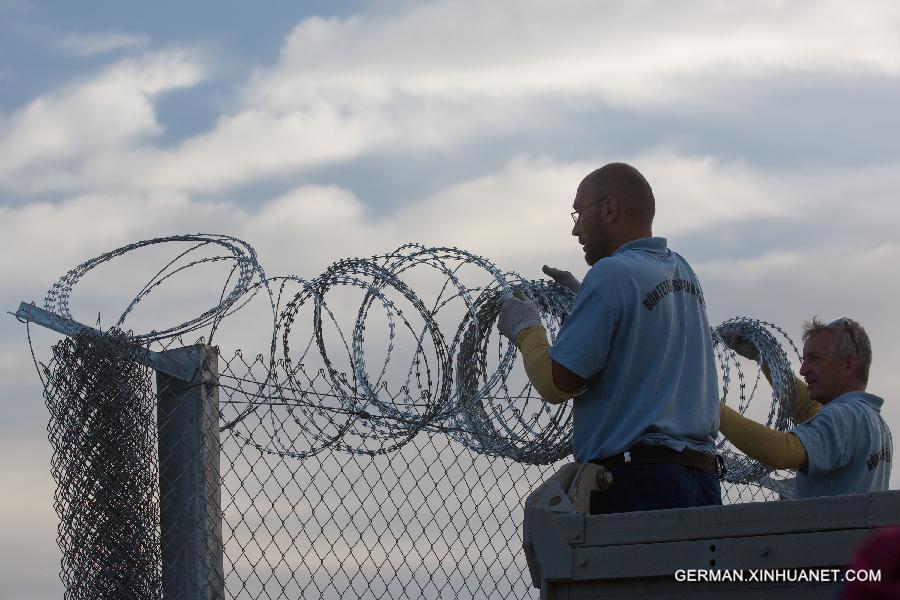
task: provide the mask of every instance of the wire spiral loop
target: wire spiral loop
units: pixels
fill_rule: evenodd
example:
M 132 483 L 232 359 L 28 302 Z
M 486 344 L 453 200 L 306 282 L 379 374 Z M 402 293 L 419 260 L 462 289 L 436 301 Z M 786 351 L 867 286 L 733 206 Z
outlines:
M 476 452 L 531 464 L 551 464 L 571 454 L 572 421 L 571 402 L 555 407 L 541 401 L 516 362 L 516 348 L 494 331 L 503 296 L 520 290 L 537 303 L 552 341 L 572 306 L 575 294 L 549 280 L 532 280 L 501 270 L 488 259 L 457 248 L 406 244 L 387 254 L 338 260 L 312 280 L 293 275 L 267 278 L 251 245 L 234 237 L 211 234 L 193 234 L 139 241 L 84 262 L 61 277 L 46 294 L 45 308 L 70 319 L 69 301 L 73 288 L 90 270 L 134 250 L 165 243 L 188 244 L 141 289 L 112 326 L 120 330 L 137 304 L 176 274 L 201 264 L 225 262 L 232 264 L 219 304 L 180 324 L 132 336 L 140 344 L 159 343 L 207 328 L 209 342 L 223 320 L 258 297 L 267 299 L 271 313 L 271 343 L 264 371 L 249 381 L 223 375 L 219 384 L 239 389 L 247 400 L 243 405 L 222 405 L 221 426 L 265 453 L 302 458 L 331 448 L 370 456 L 395 451 L 421 433 L 443 433 Z M 758 393 L 763 365 L 769 367 L 772 395 L 767 424 L 783 431 L 791 427 L 798 408 L 790 359 L 778 339 L 782 337 L 797 355 L 797 349 L 782 329 L 764 321 L 737 316 L 711 330 L 720 370 L 723 402 L 737 394 L 738 410 L 743 413 Z M 738 483 L 756 482 L 772 470 L 734 451 L 722 437 L 717 444 L 728 464 L 727 480 Z M 748 393 L 742 365 L 725 340 L 739 335 L 758 350 L 756 382 Z M 218 248 L 221 253 L 197 257 L 198 251 Z

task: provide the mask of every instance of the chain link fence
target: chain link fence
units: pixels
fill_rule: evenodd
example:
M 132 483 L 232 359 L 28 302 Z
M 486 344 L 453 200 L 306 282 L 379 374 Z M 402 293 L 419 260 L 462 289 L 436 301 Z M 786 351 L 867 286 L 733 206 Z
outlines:
M 54 358 L 43 369 L 57 491 L 62 572 L 67 599 L 220 598 L 250 599 L 339 598 L 535 598 L 522 549 L 523 502 L 526 496 L 557 469 L 560 464 L 533 465 L 477 453 L 443 432 L 423 430 L 394 451 L 368 454 L 333 445 L 297 457 L 257 442 L 282 437 L 278 444 L 302 447 L 303 413 L 285 399 L 281 411 L 260 408 L 257 400 L 272 371 L 261 356 L 247 361 L 240 352 L 221 358 L 214 349 L 199 344 L 167 351 L 169 359 L 195 365 L 191 382 L 151 370 L 135 362 L 134 344 L 123 334 L 112 332 L 100 338 L 85 335 L 63 340 L 54 347 Z M 774 493 L 757 486 L 723 483 L 723 500 L 729 503 L 775 499 Z M 328 380 L 321 371 L 307 377 L 309 389 L 327 397 Z
M 339 260 L 312 281 L 296 276 L 267 278 L 251 246 L 227 235 L 193 234 L 135 242 L 85 262 L 65 274 L 48 292 L 43 309 L 23 304 L 16 316 L 70 336 L 54 346 L 52 359 L 39 366 L 49 413 L 63 579 L 67 600 L 160 599 L 172 600 L 338 598 L 535 598 L 522 547 L 523 504 L 526 496 L 570 458 L 572 403 L 550 407 L 534 393 L 513 348 L 494 331 L 502 295 L 521 291 L 536 301 L 552 341 L 571 305 L 574 294 L 547 281 L 530 281 L 463 250 L 407 244 L 383 256 Z M 105 334 L 75 322 L 68 307 L 73 288 L 90 270 L 134 251 L 161 251 L 173 246 L 177 249 Z M 213 307 L 182 324 L 133 335 L 122 331 L 125 321 L 151 293 L 193 269 L 225 266 L 225 284 Z M 720 325 L 723 333 L 747 336 L 771 370 L 773 398 L 767 423 L 786 429 L 796 402 L 788 359 L 766 323 L 738 318 Z M 186 345 L 181 336 L 202 331 L 212 339 L 222 320 L 255 301 L 263 307 L 272 341 L 266 355 L 223 354 L 202 342 Z M 720 448 L 733 472 L 722 486 L 725 503 L 775 499 L 776 494 L 753 483 L 773 475 L 721 442 Z M 760 375 L 748 382 L 737 357 L 713 331 L 723 398 L 734 396 L 742 412 L 760 388 Z
M 130 340 L 123 334 L 112 332 L 103 338 L 85 334 L 62 340 L 54 348 L 54 358 L 43 370 L 44 393 L 50 416 L 48 431 L 52 447 L 51 472 L 57 484 L 54 506 L 59 516 L 58 543 L 63 554 L 61 576 L 68 600 L 102 600 L 124 598 L 160 598 L 162 589 L 160 548 L 156 408 L 149 369 L 136 363 L 129 354 Z

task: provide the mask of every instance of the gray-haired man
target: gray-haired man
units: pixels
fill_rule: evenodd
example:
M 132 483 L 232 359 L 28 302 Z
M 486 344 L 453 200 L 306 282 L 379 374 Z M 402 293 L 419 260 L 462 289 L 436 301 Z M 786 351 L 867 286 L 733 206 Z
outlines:
M 890 429 L 881 415 L 882 398 L 866 392 L 872 353 L 869 337 L 859 323 L 849 318 L 842 318 L 826 324 L 814 319 L 804 325 L 803 361 L 799 372 L 806 382 L 797 381 L 801 424 L 788 432 L 779 432 L 747 419 L 725 405 L 720 406 L 720 431 L 740 450 L 770 467 L 797 469 L 796 498 L 819 496 L 862 493 L 888 489 L 891 469 L 892 439 Z M 726 340 L 733 349 L 748 358 L 757 359 L 755 349 L 738 337 Z

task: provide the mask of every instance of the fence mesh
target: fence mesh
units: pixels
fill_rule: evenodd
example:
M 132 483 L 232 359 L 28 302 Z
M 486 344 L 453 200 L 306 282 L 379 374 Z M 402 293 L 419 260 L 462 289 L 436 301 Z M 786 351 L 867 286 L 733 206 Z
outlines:
M 283 424 L 273 425 L 274 411 L 251 410 L 269 370 L 261 356 L 249 362 L 238 352 L 229 357 L 184 355 L 203 366 L 192 383 L 153 373 L 133 360 L 133 344 L 124 334 L 110 333 L 101 338 L 84 335 L 57 343 L 53 359 L 44 369 L 57 497 L 63 580 L 67 599 L 182 598 L 216 597 L 217 590 L 234 599 L 353 598 L 535 598 L 522 549 L 523 500 L 557 468 L 560 464 L 532 465 L 477 453 L 442 432 L 424 430 L 395 451 L 370 455 L 329 447 L 303 458 L 280 454 L 251 440 L 271 438 L 273 429 L 290 436 Z M 722 483 L 725 503 L 772 500 L 774 493 L 757 486 Z M 325 394 L 324 378 L 310 376 L 310 388 Z M 285 410 L 282 419 L 298 416 Z
M 67 599 L 358 598 L 535 598 L 522 547 L 523 504 L 526 496 L 570 457 L 572 403 L 551 407 L 534 394 L 513 348 L 494 331 L 502 295 L 522 291 L 536 301 L 552 341 L 575 295 L 547 281 L 530 281 L 460 249 L 406 245 L 387 255 L 338 261 L 312 281 L 295 276 L 267 278 L 249 244 L 228 236 L 197 234 L 137 242 L 83 263 L 62 277 L 47 293 L 45 318 L 52 324 L 71 319 L 68 302 L 74 285 L 91 269 L 130 252 L 176 245 L 177 252 L 129 304 L 114 326 L 119 328 L 149 294 L 193 268 L 230 265 L 218 304 L 183 324 L 135 335 L 87 330 L 58 344 L 41 372 L 49 412 L 63 577 Z M 713 331 L 724 398 L 737 395 L 741 412 L 759 389 L 760 369 L 748 395 L 740 362 L 720 334 L 745 335 L 771 369 L 773 395 L 768 423 L 787 428 L 795 401 L 789 360 L 765 324 L 739 317 Z M 178 337 L 202 330 L 212 337 L 222 320 L 255 300 L 264 304 L 272 336 L 269 354 L 247 359 L 241 352 L 223 355 L 201 342 L 188 346 Z M 753 483 L 773 475 L 719 441 L 734 483 L 723 482 L 723 501 L 729 503 L 775 499 L 776 494 Z
M 421 598 L 537 598 L 521 546 L 524 498 L 566 461 L 545 465 L 532 465 L 476 453 L 443 433 L 422 432 L 395 452 L 370 456 L 332 448 L 301 459 L 266 453 L 244 441 L 257 429 L 268 430 L 271 415 L 258 414 L 241 422 L 242 427 L 224 433 L 222 462 L 225 521 L 226 589 L 229 597 L 245 599 L 338 598 L 414 599 Z M 239 386 L 253 380 L 251 366 L 238 353 L 222 364 L 222 412 L 249 401 Z M 776 500 L 776 494 L 759 486 L 723 483 L 724 503 Z M 264 366 L 256 362 L 258 372 L 265 372 Z
M 50 415 L 48 430 L 52 447 L 51 472 L 57 483 L 55 507 L 60 519 L 58 541 L 63 554 L 61 576 L 68 600 L 156 599 L 161 597 L 158 464 L 156 458 L 156 399 L 153 393 L 149 369 L 136 363 L 130 356 L 131 342 L 125 334 L 110 331 L 104 338 L 82 335 L 60 341 L 54 348 L 52 361 L 44 368 L 45 396 Z

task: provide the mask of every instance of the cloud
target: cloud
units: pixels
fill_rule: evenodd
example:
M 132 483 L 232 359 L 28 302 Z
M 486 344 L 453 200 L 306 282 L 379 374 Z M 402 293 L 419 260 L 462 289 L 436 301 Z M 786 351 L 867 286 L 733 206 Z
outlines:
M 406 242 L 456 246 L 485 256 L 502 267 L 537 277 L 540 264 L 551 261 L 577 272 L 586 269 L 571 233 L 570 206 L 579 180 L 604 160 L 568 162 L 550 158 L 520 156 L 495 172 L 452 183 L 379 217 L 367 209 L 370 199 L 336 186 L 304 184 L 252 207 L 229 201 L 205 200 L 174 191 L 123 194 L 101 193 L 78 194 L 60 203 L 32 203 L 19 207 L 0 208 L 0 232 L 10 247 L 30 249 L 28 263 L 11 253 L 0 255 L 0 272 L 6 280 L 47 288 L 64 270 L 89 257 L 139 239 L 200 231 L 228 233 L 254 244 L 268 273 L 315 277 L 333 260 L 388 251 Z M 736 161 L 680 154 L 667 150 L 650 150 L 624 157 L 642 168 L 657 194 L 656 234 L 669 237 L 677 251 L 689 246 L 691 259 L 726 282 L 731 271 L 743 281 L 774 280 L 820 253 L 862 256 L 875 251 L 881 262 L 887 257 L 877 252 L 893 239 L 889 228 L 900 216 L 889 192 L 897 181 L 896 168 L 886 164 L 858 174 L 855 169 L 832 173 L 811 185 L 809 172 L 776 173 Z M 765 218 L 768 230 L 779 226 L 790 232 L 777 248 L 759 243 L 750 223 Z M 836 219 L 844 199 L 854 194 L 869 199 Z M 721 254 L 717 244 L 734 242 L 745 248 L 738 258 Z M 831 257 L 825 265 L 853 267 Z M 787 268 L 760 260 L 789 260 Z M 723 295 L 740 286 L 723 284 Z M 699 247 L 692 241 L 714 240 Z M 786 286 L 797 278 L 787 277 Z
M 652 150 L 634 160 L 651 179 L 657 202 L 657 215 L 654 228 L 670 235 L 708 229 L 712 226 L 759 217 L 784 216 L 792 211 L 786 192 L 776 182 L 778 176 L 758 169 L 742 161 L 725 162 L 713 156 L 689 156 L 666 150 Z
M 132 50 L 144 48 L 148 45 L 150 40 L 148 36 L 130 34 L 112 31 L 106 32 L 93 32 L 89 33 L 71 32 L 63 35 L 57 42 L 57 48 L 64 52 L 80 56 L 92 56 L 117 50 Z
M 397 217 L 395 230 L 406 234 L 404 239 L 428 244 L 457 246 L 485 256 L 507 269 L 507 260 L 556 252 L 561 240 L 565 242 L 572 225 L 568 214 L 575 187 L 591 167 L 586 163 L 564 163 L 547 158 L 521 157 L 513 160 L 502 170 L 453 185 L 411 206 Z
M 390 107 L 375 107 L 371 110 L 349 111 L 327 102 L 311 101 L 286 113 L 247 108 L 221 117 L 212 129 L 171 146 L 158 147 L 143 143 L 153 138 L 148 133 L 142 141 L 135 136 L 85 154 L 81 160 L 28 179 L 31 192 L 56 193 L 74 190 L 116 189 L 134 193 L 166 190 L 195 193 L 214 193 L 268 178 L 298 177 L 314 168 L 330 164 L 347 162 L 380 149 L 391 150 L 442 152 L 455 143 L 484 133 L 487 128 L 497 131 L 511 128 L 516 116 L 526 117 L 527 111 L 520 108 L 510 109 L 499 104 L 481 106 L 477 113 L 466 113 L 463 106 L 419 106 L 414 104 Z
M 591 161 L 564 162 L 548 158 L 518 157 L 499 171 L 453 185 L 418 203 L 413 204 L 400 216 L 398 230 L 413 231 L 428 243 L 457 244 L 500 260 L 520 261 L 525 255 L 537 260 L 543 254 L 556 255 L 565 249 L 576 250 L 575 241 L 568 237 L 573 226 L 568 214 L 577 186 L 583 177 L 610 159 L 601 157 Z M 663 149 L 650 149 L 622 158 L 638 166 L 651 182 L 657 197 L 657 214 L 653 229 L 660 235 L 687 238 L 693 233 L 714 230 L 761 217 L 777 220 L 794 218 L 800 207 L 790 201 L 804 195 L 791 196 L 801 183 L 759 169 L 740 161 L 724 161 L 711 156 L 694 156 Z
M 246 111 L 221 119 L 213 131 L 193 138 L 173 149 L 133 155 L 134 167 L 143 167 L 136 181 L 143 188 L 167 188 L 206 192 L 222 190 L 234 185 L 331 161 L 346 160 L 356 156 L 384 134 L 379 124 L 363 116 L 343 115 L 332 106 L 318 105 L 284 115 L 274 115 L 258 111 Z
M 661 104 L 679 98 L 701 99 L 712 78 L 742 73 L 751 78 L 766 72 L 815 71 L 819 73 L 860 70 L 896 75 L 900 69 L 900 41 L 895 34 L 900 9 L 891 2 L 880 2 L 865 11 L 850 10 L 841 1 L 786 3 L 772 0 L 750 6 L 733 4 L 642 2 L 633 3 L 543 2 L 435 2 L 424 5 L 408 5 L 396 13 L 324 19 L 315 16 L 300 23 L 286 39 L 278 66 L 260 70 L 247 92 L 258 104 L 283 109 L 313 95 L 351 104 L 357 96 L 376 102 L 405 94 L 435 98 L 467 96 L 508 98 L 524 94 L 593 94 L 617 103 Z M 855 26 L 849 30 L 845 27 L 848 20 Z
M 156 143 L 162 128 L 156 117 L 156 99 L 164 92 L 193 85 L 210 75 L 204 65 L 184 52 L 149 53 L 144 58 L 116 63 L 92 79 L 35 100 L 11 116 L 0 132 L 0 172 L 7 186 L 20 193 L 65 193 L 101 189 L 141 193 L 164 190 L 192 193 L 218 193 L 265 179 L 284 178 L 299 180 L 313 169 L 382 153 L 443 153 L 466 144 L 490 144 L 501 135 L 534 130 L 535 124 L 552 123 L 569 100 L 628 110 L 638 125 L 642 114 L 714 115 L 733 120 L 734 89 L 765 96 L 753 83 L 809 73 L 820 79 L 847 77 L 895 78 L 900 71 L 900 39 L 894 34 L 900 11 L 895 3 L 879 2 L 860 12 L 836 1 L 784 3 L 772 0 L 751 6 L 701 3 L 673 6 L 665 2 L 608 3 L 599 11 L 593 2 L 500 3 L 437 2 L 342 18 L 311 17 L 300 22 L 286 39 L 276 64 L 260 66 L 209 130 L 171 144 Z M 111 34 L 96 36 L 94 47 L 141 41 Z M 849 36 L 844 23 L 855 24 Z
M 69 162 L 77 163 L 89 157 L 117 151 L 132 144 L 151 139 L 163 131 L 156 119 L 153 99 L 164 92 L 195 84 L 204 77 L 204 68 L 198 61 L 176 50 L 150 53 L 136 59 L 126 59 L 109 66 L 98 75 L 84 82 L 70 85 L 56 92 L 36 98 L 10 116 L 0 127 L 0 175 L 8 180 L 15 178 L 34 184 L 49 172 Z

